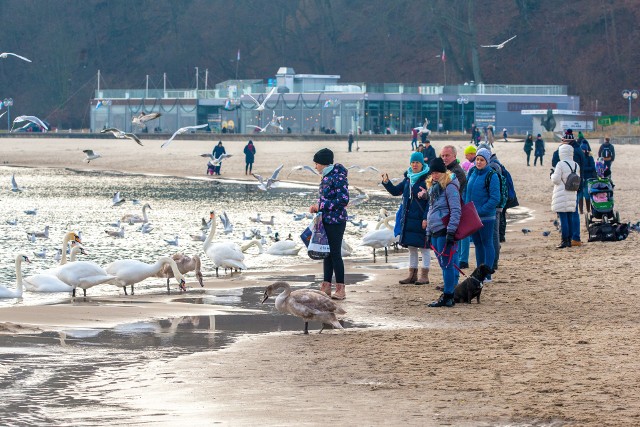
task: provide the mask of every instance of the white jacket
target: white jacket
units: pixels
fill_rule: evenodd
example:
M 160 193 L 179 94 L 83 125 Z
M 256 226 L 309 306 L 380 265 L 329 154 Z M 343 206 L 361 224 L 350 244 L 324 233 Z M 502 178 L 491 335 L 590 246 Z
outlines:
M 556 166 L 554 171 L 551 176 L 551 180 L 554 185 L 551 207 L 553 212 L 574 212 L 576 209 L 577 195 L 577 191 L 569 191 L 565 189 L 565 183 L 572 169 L 579 175 L 580 171 L 577 163 L 573 161 L 574 148 L 568 144 L 562 144 L 559 149 L 559 161 Z

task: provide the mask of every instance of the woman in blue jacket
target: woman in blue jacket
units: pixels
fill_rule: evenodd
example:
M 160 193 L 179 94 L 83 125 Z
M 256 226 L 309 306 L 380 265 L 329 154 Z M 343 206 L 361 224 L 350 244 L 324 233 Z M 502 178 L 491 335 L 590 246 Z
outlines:
M 429 205 L 426 233 L 427 241 L 436 252 L 443 276 L 443 293 L 439 299 L 428 305 L 432 307 L 452 307 L 454 303 L 454 289 L 457 283 L 457 276 L 453 266 L 457 263 L 455 236 L 461 217 L 461 199 L 458 182 L 455 174 L 448 172 L 443 160 L 439 157 L 431 162 L 429 166 L 431 174 L 427 181 L 427 189 L 422 189 L 419 194 L 419 198 L 427 198 Z M 448 224 L 444 225 L 443 218 L 449 216 Z
M 430 252 L 426 242 L 425 228 L 427 223 L 428 205 L 426 200 L 417 198 L 420 189 L 426 187 L 426 180 L 429 169 L 421 152 L 413 152 L 410 158 L 410 166 L 405 173 L 405 179 L 396 186 L 391 182 L 387 173 L 382 174 L 382 184 L 391 195 L 397 196 L 402 195 L 403 199 L 400 209 L 399 221 L 396 226 L 400 225 L 399 243 L 409 249 L 409 274 L 407 278 L 399 281 L 400 284 L 411 284 L 420 285 L 429 284 Z M 419 249 L 422 254 L 422 267 L 418 278 Z
M 483 224 L 482 228 L 471 236 L 474 243 L 476 255 L 476 268 L 482 264 L 491 267 L 494 265 L 495 255 L 495 250 L 493 238 L 493 234 L 496 217 L 496 209 L 500 200 L 500 178 L 489 165 L 491 154 L 489 150 L 483 148 L 476 152 L 475 166 L 469 170 L 468 176 L 467 187 L 465 195 L 465 202 L 473 201 L 479 216 Z M 486 279 L 487 283 L 491 281 L 491 274 Z

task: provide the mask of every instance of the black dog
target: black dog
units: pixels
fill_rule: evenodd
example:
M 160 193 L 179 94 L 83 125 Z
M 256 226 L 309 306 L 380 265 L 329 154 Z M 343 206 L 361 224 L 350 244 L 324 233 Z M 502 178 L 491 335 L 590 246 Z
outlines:
M 488 275 L 495 273 L 493 269 L 484 264 L 482 264 L 474 270 L 469 277 L 455 287 L 454 292 L 454 300 L 457 304 L 459 302 L 470 303 L 474 296 L 477 300 L 477 303 L 480 303 L 480 296 L 483 287 L 482 283 Z

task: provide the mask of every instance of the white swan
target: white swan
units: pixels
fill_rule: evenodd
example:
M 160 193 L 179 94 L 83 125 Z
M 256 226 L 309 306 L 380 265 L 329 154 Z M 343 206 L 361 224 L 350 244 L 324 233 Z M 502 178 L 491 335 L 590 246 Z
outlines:
M 247 250 L 253 246 L 257 246 L 258 248 L 258 253 L 262 254 L 264 252 L 263 248 L 263 244 L 261 240 L 256 239 L 252 239 L 252 240 L 240 246 L 240 250 L 245 254 Z
M 52 274 L 39 273 L 25 278 L 23 279 L 24 285 L 26 290 L 33 292 L 46 293 L 67 292 L 71 293 L 74 289 L 62 281 Z M 75 246 L 71 251 L 70 258 L 70 262 L 74 262 L 78 253 L 85 254 L 84 249 L 80 246 Z
M 122 287 L 127 296 L 126 286 L 131 285 L 131 294 L 134 295 L 134 284 L 142 281 L 149 277 L 156 276 L 165 264 L 169 264 L 177 281 L 181 290 L 186 290 L 184 277 L 179 271 L 175 261 L 171 258 L 167 256 L 159 257 L 155 263 L 149 264 L 137 260 L 129 259 L 117 260 L 107 265 L 105 269 L 108 274 L 115 276 L 115 280 L 112 281 L 111 284 Z
M 16 256 L 15 260 L 16 276 L 16 290 L 12 291 L 4 286 L 0 285 L 0 298 L 6 299 L 11 298 L 21 298 L 23 291 L 23 285 L 21 267 L 22 262 L 25 261 L 31 263 L 27 255 L 21 253 Z
M 302 246 L 293 241 L 289 240 L 282 240 L 275 242 L 267 249 L 267 253 L 272 255 L 287 256 L 293 255 L 297 255 L 302 248 Z
M 203 245 L 204 251 L 214 264 L 216 272 L 216 278 L 218 275 L 218 269 L 221 268 L 239 269 L 248 269 L 244 263 L 244 255 L 240 247 L 236 244 L 232 242 L 222 242 L 212 243 L 212 240 L 215 235 L 216 229 L 215 211 L 211 211 L 210 215 L 211 221 L 211 227 L 209 233 Z
M 284 289 L 276 298 L 275 305 L 279 312 L 291 314 L 301 318 L 305 321 L 304 333 L 308 335 L 308 321 L 318 321 L 322 323 L 322 328 L 319 333 L 321 333 L 325 324 L 329 324 L 338 329 L 343 329 L 335 314 L 345 314 L 346 312 L 324 293 L 317 290 L 307 289 L 302 289 L 291 291 L 290 285 L 285 282 L 276 282 L 266 288 L 262 302 L 263 303 L 279 289 Z
M 394 221 L 393 217 L 389 216 L 381 220 L 377 225 L 375 230 L 370 232 L 363 236 L 361 244 L 363 246 L 367 246 L 372 247 L 373 251 L 374 263 L 376 259 L 375 250 L 379 248 L 385 248 L 385 262 L 387 261 L 388 255 L 387 247 L 393 243 L 397 242 L 397 238 L 394 234 L 393 228 L 389 225 L 389 221 Z M 386 227 L 382 229 L 377 229 L 377 228 L 382 225 Z
M 148 223 L 147 209 L 151 209 L 150 205 L 148 203 L 143 206 L 142 211 L 143 216 L 141 218 L 139 215 L 135 214 L 127 214 L 122 217 L 121 220 L 124 223 L 134 224 L 135 223 Z
M 63 282 L 72 287 L 72 296 L 75 297 L 77 288 L 81 288 L 86 298 L 86 290 L 94 286 L 114 280 L 116 276 L 110 275 L 101 267 L 93 261 L 77 261 L 72 263 L 68 263 L 56 269 L 54 275 Z

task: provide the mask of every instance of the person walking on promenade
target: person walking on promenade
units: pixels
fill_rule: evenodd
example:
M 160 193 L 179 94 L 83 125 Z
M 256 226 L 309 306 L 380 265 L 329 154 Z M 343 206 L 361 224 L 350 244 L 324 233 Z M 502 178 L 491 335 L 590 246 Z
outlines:
M 352 152 L 352 147 L 354 140 L 353 132 L 351 130 L 348 135 L 348 152 Z
M 252 174 L 252 167 L 255 159 L 256 149 L 252 141 L 253 140 L 249 140 L 247 145 L 244 147 L 245 161 L 246 162 L 245 169 L 245 175 Z
M 454 307 L 454 289 L 457 284 L 457 274 L 454 266 L 457 261 L 455 236 L 461 217 L 461 197 L 458 182 L 455 174 L 449 174 L 442 158 L 436 158 L 431 163 L 429 169 L 431 174 L 427 181 L 427 187 L 420 190 L 419 198 L 427 198 L 429 202 L 429 208 L 426 231 L 427 241 L 436 253 L 443 275 L 443 292 L 439 299 L 429 304 L 429 307 Z M 449 221 L 447 225 L 443 224 L 442 217 L 449 215 Z
M 533 147 L 534 143 L 532 134 L 528 134 L 524 144 L 524 150 L 526 154 L 527 164 L 527 166 L 530 166 L 530 157 L 532 150 L 533 152 Z
M 572 241 L 574 222 L 572 217 L 576 209 L 576 191 L 570 191 L 565 188 L 568 176 L 572 171 L 579 174 L 579 164 L 573 160 L 574 151 L 572 146 L 568 144 L 562 144 L 559 148 L 559 162 L 556 166 L 551 175 L 551 180 L 554 185 L 551 207 L 553 211 L 558 214 L 560 221 L 562 239 L 560 244 L 555 248 L 560 249 L 574 246 Z
M 598 157 L 602 157 L 605 163 L 605 167 L 606 165 L 610 172 L 612 168 L 612 164 L 615 159 L 615 150 L 613 144 L 611 144 L 609 137 L 605 137 L 604 142 L 600 147 L 598 153 Z
M 425 231 L 427 223 L 428 207 L 427 200 L 416 197 L 422 188 L 426 188 L 426 180 L 429 170 L 420 152 L 413 152 L 410 157 L 410 166 L 404 174 L 405 179 L 395 186 L 390 180 L 387 173 L 382 173 L 382 184 L 389 193 L 394 196 L 402 195 L 402 199 L 400 217 L 396 225 L 400 224 L 399 244 L 409 249 L 409 273 L 407 278 L 399 281 L 400 284 L 409 284 L 422 285 L 429 284 L 430 250 L 427 245 Z M 422 256 L 422 265 L 418 278 L 419 251 Z
M 327 236 L 331 254 L 323 260 L 323 280 L 320 290 L 334 299 L 342 300 L 346 298 L 344 264 L 341 253 L 342 242 L 347 220 L 347 212 L 346 207 L 349 202 L 349 195 L 347 175 L 348 171 L 342 164 L 334 163 L 334 154 L 329 148 L 324 148 L 315 153 L 313 160 L 315 164 L 315 168 L 322 178 L 319 187 L 319 197 L 318 202 L 310 207 L 310 213 L 322 212 L 322 220 Z M 332 279 L 335 274 L 336 290 L 332 296 Z
M 534 162 L 534 168 L 539 158 L 540 162 L 541 167 L 543 164 L 543 159 L 545 152 L 545 144 L 541 134 L 539 133 L 537 134 L 537 138 L 535 141 Z

